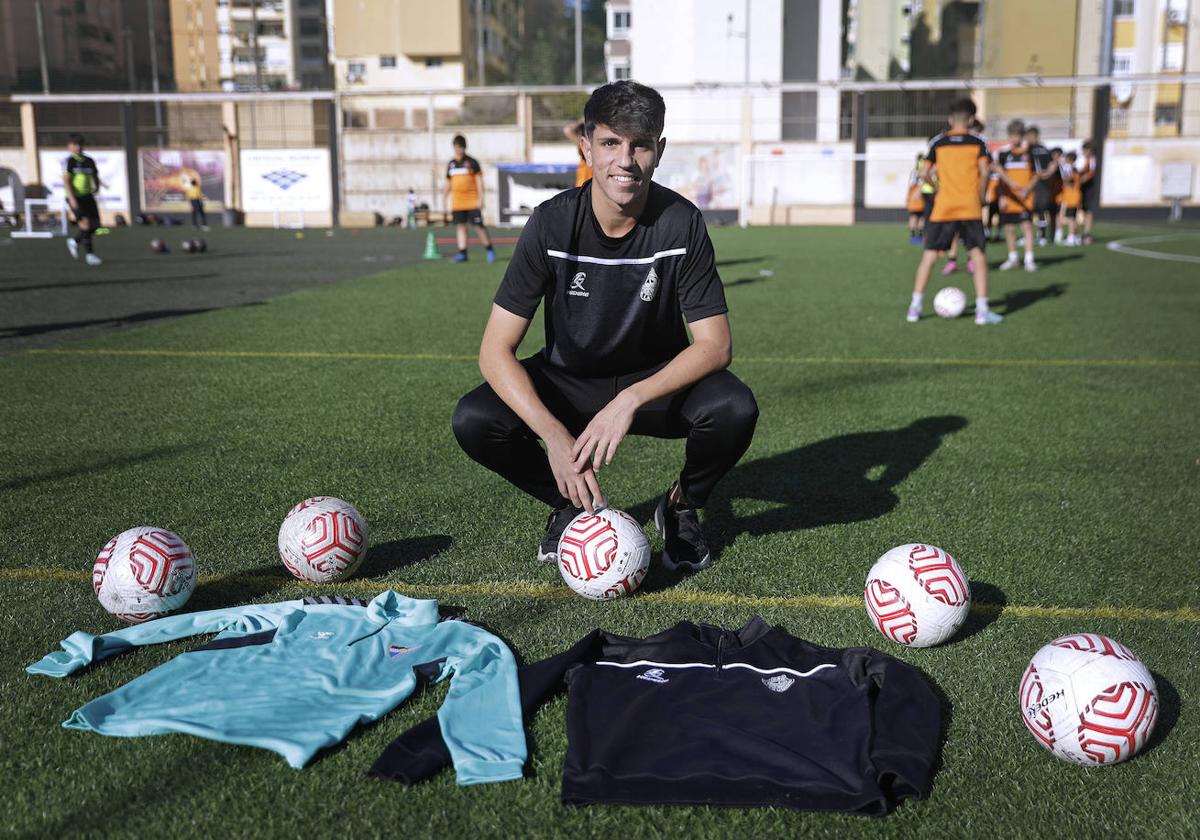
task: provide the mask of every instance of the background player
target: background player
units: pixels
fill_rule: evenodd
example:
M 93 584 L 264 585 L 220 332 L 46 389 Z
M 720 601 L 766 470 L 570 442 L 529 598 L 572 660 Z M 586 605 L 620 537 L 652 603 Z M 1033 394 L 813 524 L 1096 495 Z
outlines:
M 1099 179 L 1098 164 L 1093 143 L 1089 138 L 1082 145 L 1082 159 L 1077 161 L 1077 167 L 1080 171 L 1082 226 L 1083 230 L 1082 244 L 1089 245 L 1093 242 L 1092 233 L 1095 213 L 1099 205 Z
M 566 137 L 575 145 L 579 157 L 575 177 L 574 186 L 579 187 L 592 178 L 593 173 L 592 166 L 588 163 L 584 149 L 585 123 L 581 121 L 566 124 L 563 130 Z
M 479 363 L 485 382 L 460 400 L 453 418 L 454 435 L 468 455 L 551 508 L 538 559 L 556 564 L 559 537 L 581 508 L 590 512 L 605 502 L 596 476 L 628 434 L 687 439 L 682 472 L 660 501 L 653 519 L 665 537 L 662 561 L 669 569 L 700 570 L 713 560 L 697 516 L 716 483 L 736 464 L 751 442 L 759 411 L 750 389 L 727 369 L 733 356 L 726 301 L 703 217 L 696 205 L 651 180 L 664 152 L 665 103 L 655 90 L 624 79 L 595 89 L 585 108 L 585 152 L 594 169 L 592 180 L 542 203 L 528 220 L 494 301 L 481 343 Z M 543 300 L 546 345 L 538 355 L 518 361 L 516 352 Z
M 924 154 L 917 154 L 915 166 L 910 175 L 906 199 L 906 203 L 908 214 L 908 226 L 911 244 L 921 244 L 925 220 L 925 204 L 921 190 L 925 161 Z
M 1025 270 L 1030 272 L 1038 270 L 1034 258 L 1034 239 L 1031 215 L 1034 204 L 1033 193 L 1037 178 L 1032 159 L 1025 145 L 1025 126 L 1021 120 L 1014 120 L 1008 124 L 1008 144 L 996 152 L 996 171 L 1001 174 L 1000 193 L 1000 223 L 1004 227 L 1008 251 L 1007 259 L 998 267 L 1002 271 L 1010 270 L 1020 265 L 1017 253 L 1016 228 L 1020 227 L 1023 233 L 1025 250 L 1024 261 Z
M 191 223 L 193 227 L 205 231 L 209 230 L 204 204 L 204 197 L 199 176 L 193 173 L 185 173 L 181 179 L 191 210 Z
M 1066 154 L 1061 164 L 1062 196 L 1061 200 L 1063 217 L 1063 223 L 1061 227 L 1067 228 L 1067 235 L 1064 244 L 1068 246 L 1077 246 L 1081 244 L 1078 225 L 1078 215 L 1082 200 L 1081 189 L 1081 174 L 1077 167 L 1077 152 L 1071 151 Z
M 1053 186 L 1050 182 L 1058 171 L 1053 164 L 1051 151 L 1040 142 L 1040 129 L 1033 124 L 1026 127 L 1024 136 L 1025 146 L 1032 162 L 1036 177 L 1033 188 L 1032 221 L 1036 229 L 1038 247 L 1045 247 L 1049 243 L 1048 235 L 1053 235 L 1051 216 Z
M 458 251 L 453 259 L 454 263 L 467 261 L 468 224 L 475 227 L 486 249 L 487 261 L 492 264 L 496 257 L 490 237 L 483 223 L 482 216 L 484 192 L 480 164 L 472 157 L 466 155 L 466 139 L 461 135 L 456 135 L 452 140 L 454 155 L 448 165 L 443 199 L 444 205 L 450 208 L 456 229 Z
M 988 309 L 988 270 L 984 250 L 986 243 L 981 215 L 990 163 L 986 142 L 981 136 L 970 132 L 968 127 L 977 110 L 972 100 L 964 98 L 954 103 L 948 116 L 949 130 L 932 138 L 926 157 L 931 163 L 931 174 L 937 177 L 939 185 L 930 218 L 925 227 L 924 252 L 916 272 L 913 294 L 907 314 L 908 322 L 920 320 L 924 293 L 940 251 L 949 248 L 956 235 L 960 237 L 973 263 L 973 276 L 976 295 L 975 322 L 979 325 L 998 325 L 1004 318 Z
M 83 154 L 84 138 L 82 134 L 74 133 L 68 137 L 69 155 L 64 164 L 64 188 L 69 205 L 75 218 L 78 230 L 76 236 L 67 240 L 67 246 L 73 258 L 78 259 L 81 245 L 85 256 L 86 265 L 99 266 L 103 262 L 93 251 L 93 233 L 100 223 L 99 211 L 95 196 L 101 186 L 97 167 L 93 159 Z

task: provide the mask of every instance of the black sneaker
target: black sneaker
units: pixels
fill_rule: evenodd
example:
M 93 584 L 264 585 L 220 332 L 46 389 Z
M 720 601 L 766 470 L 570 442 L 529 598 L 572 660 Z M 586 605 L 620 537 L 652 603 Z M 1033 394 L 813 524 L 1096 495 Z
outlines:
M 562 507 L 552 510 L 548 517 L 546 531 L 538 550 L 538 558 L 539 562 L 551 565 L 558 565 L 558 549 L 561 536 L 570 523 L 583 510 L 568 503 Z
M 654 523 L 664 539 L 662 563 L 668 570 L 675 571 L 695 572 L 708 568 L 712 562 L 712 556 L 700 526 L 698 514 L 696 508 L 679 508 L 669 505 L 668 500 L 671 494 L 670 490 L 664 496 L 655 510 Z

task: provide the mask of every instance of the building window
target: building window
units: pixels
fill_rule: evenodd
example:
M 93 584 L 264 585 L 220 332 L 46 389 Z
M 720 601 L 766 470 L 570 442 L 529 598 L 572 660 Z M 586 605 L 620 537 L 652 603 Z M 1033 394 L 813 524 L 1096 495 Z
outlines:
M 1114 17 L 1132 17 L 1136 16 L 1136 0 L 1115 0 L 1114 5 Z
M 1163 45 L 1160 54 L 1160 65 L 1159 69 L 1163 71 L 1182 71 L 1184 62 L 1184 44 L 1181 42 L 1171 42 Z
M 631 22 L 631 12 L 627 11 L 612 11 L 610 38 L 618 38 L 627 37 Z
M 1133 70 L 1135 54 L 1135 50 L 1113 50 L 1113 57 L 1112 74 L 1115 76 L 1133 74 Z
M 1125 107 L 1113 107 L 1110 111 L 1110 129 L 1114 131 L 1118 131 L 1122 132 L 1127 131 L 1129 119 L 1129 109 Z
M 443 58 L 439 56 L 425 57 L 425 66 L 428 68 L 441 67 L 443 63 Z
M 396 55 L 382 55 L 380 58 L 380 68 L 395 68 L 397 65 Z
M 611 62 L 609 69 L 609 80 L 614 81 L 631 78 L 631 72 L 630 63 L 621 61 L 623 62 Z
M 1174 126 L 1178 125 L 1178 103 L 1165 103 L 1156 105 L 1154 118 L 1156 127 Z
M 364 80 L 366 75 L 366 64 L 362 62 L 347 62 L 346 80 L 349 82 L 359 82 Z
M 306 17 L 300 19 L 300 25 L 299 27 L 301 36 L 318 36 L 322 34 L 324 30 L 321 19 L 317 18 Z
M 301 46 L 301 58 L 307 60 L 319 60 L 325 57 L 325 49 L 319 45 L 305 44 Z

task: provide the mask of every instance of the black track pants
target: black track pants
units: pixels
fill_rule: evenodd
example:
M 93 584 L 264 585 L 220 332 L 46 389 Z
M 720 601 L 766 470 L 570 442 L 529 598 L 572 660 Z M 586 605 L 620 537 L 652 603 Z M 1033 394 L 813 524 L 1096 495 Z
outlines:
M 750 445 L 759 411 L 751 390 L 727 369 L 711 374 L 683 391 L 642 406 L 634 418 L 629 433 L 664 438 L 687 438 L 685 460 L 679 479 L 685 496 L 694 506 L 703 507 L 716 483 L 735 465 Z M 559 491 L 546 454 L 532 430 L 484 383 L 459 400 L 451 425 L 461 447 L 473 459 L 527 493 L 555 508 L 566 503 Z M 658 368 L 622 377 L 581 378 L 549 365 L 537 356 L 522 361 L 543 404 L 577 437 L 592 419 L 620 390 L 653 374 Z

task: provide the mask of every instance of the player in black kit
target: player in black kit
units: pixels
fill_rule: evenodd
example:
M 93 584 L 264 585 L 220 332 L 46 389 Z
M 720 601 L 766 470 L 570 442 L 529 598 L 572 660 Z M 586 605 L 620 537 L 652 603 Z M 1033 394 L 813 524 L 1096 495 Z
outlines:
M 542 203 L 527 222 L 496 296 L 480 347 L 480 368 L 486 382 L 459 400 L 452 426 L 461 447 L 475 460 L 552 507 L 538 559 L 556 564 L 558 539 L 579 510 L 592 511 L 605 502 L 596 475 L 612 459 L 625 434 L 687 439 L 683 469 L 657 506 L 655 522 L 664 535 L 663 565 L 689 571 L 704 569 L 713 561 L 697 516 L 716 483 L 735 465 L 750 444 L 759 411 L 750 389 L 726 369 L 733 357 L 726 302 L 703 217 L 695 205 L 650 179 L 664 152 L 665 104 L 656 90 L 624 79 L 595 89 L 585 108 L 584 152 L 593 168 L 593 180 Z M 541 301 L 545 301 L 545 347 L 534 356 L 518 361 L 516 352 Z

